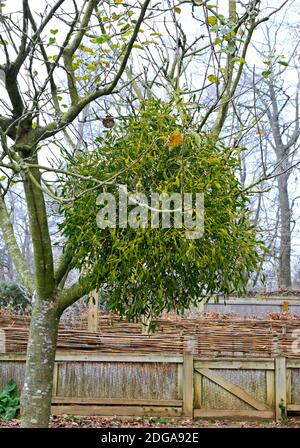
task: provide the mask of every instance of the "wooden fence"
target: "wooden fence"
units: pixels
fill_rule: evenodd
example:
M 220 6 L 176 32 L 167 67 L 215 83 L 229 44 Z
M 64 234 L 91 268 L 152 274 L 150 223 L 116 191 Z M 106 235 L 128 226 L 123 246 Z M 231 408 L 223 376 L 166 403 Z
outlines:
M 282 356 L 265 359 L 228 358 L 224 359 L 205 359 L 193 354 L 192 340 L 191 344 L 183 354 L 121 354 L 57 352 L 54 373 L 52 409 L 53 414 L 91 415 L 144 416 L 223 418 L 282 418 L 288 411 L 300 411 L 300 359 L 289 359 Z M 0 358 L 0 389 L 11 377 L 17 382 L 18 388 L 22 389 L 25 367 L 25 353 L 1 353 Z

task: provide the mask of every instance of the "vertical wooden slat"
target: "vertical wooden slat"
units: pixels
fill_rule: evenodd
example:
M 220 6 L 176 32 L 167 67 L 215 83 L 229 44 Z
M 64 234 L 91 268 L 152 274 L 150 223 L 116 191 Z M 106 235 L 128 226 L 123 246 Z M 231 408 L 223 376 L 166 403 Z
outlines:
M 0 353 L 6 353 L 6 339 L 5 330 L 4 332 L 1 328 L 0 331 Z
M 277 333 L 273 333 L 272 338 L 272 342 L 271 353 L 272 357 L 276 358 L 276 357 L 280 356 L 279 338 Z
M 53 386 L 52 393 L 53 397 L 57 396 L 58 388 L 58 362 L 56 362 L 54 363 L 53 378 Z
M 275 376 L 274 371 L 270 370 L 266 370 L 266 396 L 267 404 L 274 409 L 275 399 Z
M 98 332 L 98 306 L 99 300 L 98 293 L 95 289 L 90 293 L 89 297 L 88 310 L 88 331 L 93 332 Z
M 183 363 L 183 393 L 182 391 L 183 399 L 183 415 L 187 417 L 193 418 L 193 375 L 194 371 L 193 364 L 193 355 L 190 353 L 185 353 Z
M 183 387 L 182 382 L 183 368 L 182 364 L 178 364 L 177 367 L 177 397 L 178 399 L 182 399 L 182 395 Z
M 275 404 L 276 420 L 279 420 L 285 418 L 286 414 L 287 390 L 286 377 L 286 361 L 285 357 L 279 356 L 275 358 Z
M 203 380 L 202 382 L 203 377 L 201 374 L 195 371 L 194 374 L 194 407 L 198 409 L 202 407 L 202 394 Z
M 286 395 L 286 399 L 287 405 L 292 403 L 292 399 L 291 382 L 291 375 L 292 369 L 287 369 L 286 372 L 286 389 L 287 387 Z

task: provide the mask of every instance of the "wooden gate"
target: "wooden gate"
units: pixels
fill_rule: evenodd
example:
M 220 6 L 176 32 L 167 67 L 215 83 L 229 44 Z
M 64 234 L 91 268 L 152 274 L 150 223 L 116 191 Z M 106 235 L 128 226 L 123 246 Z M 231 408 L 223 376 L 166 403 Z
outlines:
M 211 361 L 195 360 L 194 365 L 194 417 L 205 417 L 209 418 L 213 417 L 217 418 L 221 417 L 270 418 L 274 418 L 274 388 L 275 382 L 273 361 L 260 361 L 259 363 L 254 361 Z
M 183 415 L 190 417 L 218 418 L 222 417 L 247 418 L 274 418 L 278 420 L 286 416 L 287 411 L 298 408 L 297 397 L 289 392 L 291 388 L 288 380 L 290 376 L 286 364 L 286 358 L 279 356 L 274 359 L 259 359 L 253 360 L 233 358 L 219 359 L 199 359 L 191 353 L 185 353 L 183 358 L 183 385 L 182 389 L 183 395 Z M 293 384 L 297 384 L 297 369 L 295 369 Z M 296 400 L 290 400 L 289 395 L 293 395 Z

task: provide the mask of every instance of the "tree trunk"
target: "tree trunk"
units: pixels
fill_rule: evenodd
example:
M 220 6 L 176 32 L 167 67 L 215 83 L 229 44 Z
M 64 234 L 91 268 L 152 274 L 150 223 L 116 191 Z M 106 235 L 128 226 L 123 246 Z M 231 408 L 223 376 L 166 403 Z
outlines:
M 285 174 L 278 177 L 279 200 L 280 214 L 280 242 L 279 265 L 279 288 L 290 288 L 292 283 L 291 278 L 291 222 L 290 224 L 291 217 L 291 213 L 289 201 L 288 186 L 288 175 Z
M 46 299 L 36 299 L 34 306 L 32 316 L 28 343 L 25 379 L 21 400 L 21 411 L 22 421 L 21 426 L 28 428 L 39 428 L 48 427 L 51 410 L 51 405 L 53 381 L 53 375 L 56 347 L 59 319 L 59 315 L 54 298 Z

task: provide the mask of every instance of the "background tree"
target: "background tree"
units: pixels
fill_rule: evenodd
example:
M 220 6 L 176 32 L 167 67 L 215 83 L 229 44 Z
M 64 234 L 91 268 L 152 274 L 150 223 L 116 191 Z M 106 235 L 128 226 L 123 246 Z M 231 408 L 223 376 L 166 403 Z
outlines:
M 297 157 L 298 141 L 300 135 L 299 116 L 299 103 L 300 73 L 298 73 L 298 82 L 293 93 L 290 87 L 285 85 L 284 79 L 286 76 L 286 71 L 290 64 L 297 67 L 297 53 L 299 41 L 296 44 L 291 54 L 288 58 L 280 59 L 274 55 L 274 48 L 271 47 L 270 37 L 268 37 L 268 56 L 265 60 L 268 65 L 267 75 L 264 85 L 259 90 L 259 101 L 266 112 L 270 133 L 264 131 L 264 125 L 261 119 L 261 131 L 265 133 L 265 137 L 269 147 L 273 149 L 275 156 L 274 166 L 273 170 L 276 175 L 278 191 L 278 202 L 280 221 L 280 243 L 278 253 L 279 269 L 279 276 L 278 283 L 280 288 L 291 288 L 292 284 L 291 263 L 292 243 L 292 204 L 289 193 L 289 180 L 293 172 L 293 168 L 299 163 L 299 157 Z
M 287 11 L 282 11 L 277 20 L 261 27 L 260 32 L 264 42 L 252 42 L 252 48 L 258 58 L 255 66 L 248 66 L 245 72 L 244 85 L 251 89 L 246 102 L 242 97 L 235 103 L 236 123 L 243 123 L 245 131 L 242 135 L 240 142 L 249 149 L 242 154 L 242 176 L 247 184 L 255 184 L 258 189 L 253 206 L 256 210 L 256 221 L 264 230 L 264 237 L 270 250 L 266 260 L 266 270 L 272 262 L 274 272 L 273 289 L 277 287 L 291 289 L 292 283 L 292 258 L 296 253 L 292 246 L 292 241 L 297 245 L 297 202 L 300 194 L 295 183 L 299 161 L 299 62 L 298 58 L 299 46 L 299 33 L 296 24 L 291 23 L 287 16 Z M 287 36 L 292 44 L 287 49 L 284 42 Z

